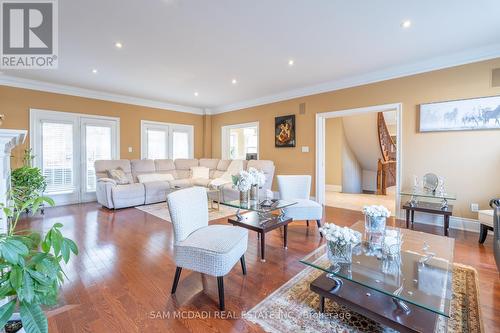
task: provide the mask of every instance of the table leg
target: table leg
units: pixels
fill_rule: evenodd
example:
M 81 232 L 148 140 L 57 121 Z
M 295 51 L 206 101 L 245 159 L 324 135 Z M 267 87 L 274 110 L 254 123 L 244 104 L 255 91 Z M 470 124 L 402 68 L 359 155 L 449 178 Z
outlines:
M 260 234 L 261 238 L 260 242 L 261 248 L 261 262 L 265 262 L 265 233 L 263 232 Z
M 413 230 L 414 226 L 414 217 L 415 211 L 413 210 L 411 210 L 411 227 Z
M 482 224 L 480 226 L 480 230 L 479 243 L 482 244 L 484 243 L 487 237 L 488 231 L 489 228 L 486 225 Z
M 405 210 L 406 214 L 406 228 L 409 229 L 410 215 L 410 210 L 408 209 Z
M 449 215 L 444 215 L 444 235 L 447 236 L 448 236 L 449 222 Z
M 287 249 L 287 225 L 285 225 L 283 226 L 284 234 L 284 248 Z
M 320 313 L 324 313 L 325 301 L 325 297 L 320 295 L 319 310 Z

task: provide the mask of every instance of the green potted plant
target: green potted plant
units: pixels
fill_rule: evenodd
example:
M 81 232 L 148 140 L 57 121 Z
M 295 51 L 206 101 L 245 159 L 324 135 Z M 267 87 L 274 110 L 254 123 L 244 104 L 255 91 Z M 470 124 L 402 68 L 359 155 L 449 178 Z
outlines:
M 46 180 L 41 171 L 38 167 L 33 167 L 32 164 L 34 157 L 31 149 L 26 149 L 24 153 L 23 162 L 23 166 L 12 171 L 11 173 L 12 195 L 14 197 L 21 202 L 26 202 L 31 199 L 34 199 L 42 195 L 47 186 Z M 29 206 L 25 208 L 27 212 L 32 211 L 33 207 Z M 43 204 L 42 207 L 41 205 L 43 215 Z
M 47 318 L 41 307 L 45 305 L 55 305 L 60 287 L 64 280 L 65 275 L 61 266 L 62 262 L 68 263 L 71 254 L 78 255 L 78 248 L 74 241 L 63 236 L 61 232 L 62 224 L 58 223 L 54 224 L 44 236 L 37 232 L 26 230 L 15 230 L 21 214 L 29 208 L 35 213 L 44 202 L 53 207 L 54 203 L 50 197 L 32 196 L 23 201 L 13 196 L 11 191 L 8 195 L 9 200 L 7 205 L 0 204 L 9 222 L 6 233 L 0 234 L 0 299 L 5 301 L 0 307 L 0 328 L 5 327 L 7 333 L 10 328 L 7 324 L 18 309 L 23 329 L 28 333 L 44 333 L 48 332 Z

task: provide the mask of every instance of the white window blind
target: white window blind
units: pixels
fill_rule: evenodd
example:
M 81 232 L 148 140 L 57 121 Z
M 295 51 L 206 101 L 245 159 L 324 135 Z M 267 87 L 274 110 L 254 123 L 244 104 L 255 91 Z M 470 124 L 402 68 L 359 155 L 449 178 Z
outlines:
M 167 155 L 167 132 L 163 130 L 147 129 L 146 136 L 147 134 L 147 159 L 164 159 L 168 158 Z
M 87 191 L 90 192 L 95 191 L 96 187 L 96 179 L 94 165 L 95 160 L 107 160 L 112 159 L 112 127 L 104 126 L 85 125 L 86 151 L 86 170 L 87 174 L 86 179 L 86 183 Z
M 173 131 L 173 159 L 185 158 L 189 158 L 189 134 L 186 132 Z
M 73 124 L 50 122 L 42 122 L 42 170 L 47 182 L 46 193 L 58 193 L 71 191 L 75 189 L 73 166 Z

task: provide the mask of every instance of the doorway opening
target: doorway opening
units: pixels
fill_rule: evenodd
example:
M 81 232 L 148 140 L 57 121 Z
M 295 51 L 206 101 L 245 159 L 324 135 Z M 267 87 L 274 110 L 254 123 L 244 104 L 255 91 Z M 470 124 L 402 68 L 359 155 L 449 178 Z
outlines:
M 388 208 L 394 216 L 398 216 L 398 208 L 400 204 L 399 192 L 401 180 L 401 121 L 402 107 L 399 103 L 317 114 L 316 162 L 316 197 L 319 202 L 327 206 L 361 211 L 365 205 L 382 205 Z

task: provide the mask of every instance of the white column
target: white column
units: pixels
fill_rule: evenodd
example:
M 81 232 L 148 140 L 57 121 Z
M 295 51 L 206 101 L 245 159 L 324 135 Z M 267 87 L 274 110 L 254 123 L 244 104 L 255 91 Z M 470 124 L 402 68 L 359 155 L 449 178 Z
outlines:
M 6 203 L 6 194 L 10 187 L 10 175 L 11 151 L 15 146 L 24 142 L 27 132 L 26 130 L 22 130 L 0 129 L 0 203 Z M 7 230 L 7 223 L 5 215 L 1 209 L 0 212 L 0 233 L 5 233 Z

